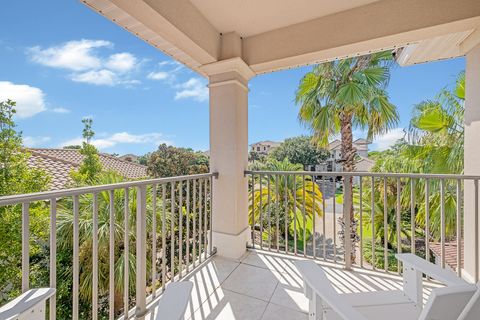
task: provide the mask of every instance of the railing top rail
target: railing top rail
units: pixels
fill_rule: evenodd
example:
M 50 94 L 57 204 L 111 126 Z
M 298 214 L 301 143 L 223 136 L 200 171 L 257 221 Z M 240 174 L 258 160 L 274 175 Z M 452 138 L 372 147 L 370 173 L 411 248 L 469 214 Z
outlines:
M 35 201 L 40 201 L 77 195 L 98 193 L 99 192 L 127 188 L 144 186 L 156 184 L 162 184 L 172 182 L 199 179 L 213 177 L 217 178 L 219 173 L 215 172 L 214 173 L 210 173 L 190 175 L 171 177 L 151 179 L 130 181 L 112 184 L 92 186 L 83 187 L 60 190 L 40 192 L 36 193 L 12 195 L 0 197 L 0 206 L 3 206 L 17 204 Z
M 368 172 L 331 172 L 309 171 L 254 171 L 248 170 L 244 171 L 245 175 L 252 174 L 259 174 L 266 175 L 270 174 L 285 175 L 302 175 L 329 176 L 334 177 L 338 176 L 355 177 L 361 176 L 370 177 L 386 177 L 399 178 L 434 179 L 440 179 L 463 180 L 480 180 L 480 175 L 449 174 L 434 174 L 412 173 L 390 173 Z

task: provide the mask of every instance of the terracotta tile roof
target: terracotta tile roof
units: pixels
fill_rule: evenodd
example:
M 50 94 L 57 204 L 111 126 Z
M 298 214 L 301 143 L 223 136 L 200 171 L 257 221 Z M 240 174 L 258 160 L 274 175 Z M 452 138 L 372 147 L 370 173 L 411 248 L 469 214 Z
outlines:
M 445 262 L 448 266 L 454 270 L 458 269 L 457 268 L 457 242 L 455 241 L 445 242 Z M 430 242 L 429 247 L 433 254 L 440 260 L 441 254 L 441 247 L 442 249 L 441 243 L 437 242 Z M 464 242 L 462 238 L 460 252 L 461 256 L 460 263 L 460 267 L 463 268 L 464 262 Z
M 78 168 L 82 162 L 83 157 L 78 150 L 72 149 L 52 149 L 44 148 L 40 149 L 34 148 L 30 148 L 26 150 L 31 154 L 29 161 L 29 166 L 41 168 L 50 174 L 52 178 L 50 189 L 55 190 L 64 188 L 71 182 L 70 175 L 70 171 Z M 115 171 L 126 178 L 131 179 L 139 179 L 147 177 L 147 167 L 136 163 L 125 161 L 104 153 L 100 153 L 99 156 L 104 170 L 110 170 Z

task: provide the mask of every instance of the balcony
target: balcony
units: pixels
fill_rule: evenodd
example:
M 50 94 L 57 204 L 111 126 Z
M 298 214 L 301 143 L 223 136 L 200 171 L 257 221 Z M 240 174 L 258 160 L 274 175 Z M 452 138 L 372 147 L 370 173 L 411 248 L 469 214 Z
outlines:
M 138 318 L 153 319 L 163 311 L 156 308 L 156 302 L 170 282 L 191 281 L 194 286 L 184 319 L 307 319 L 308 303 L 303 294 L 301 277 L 293 264 L 294 259 L 312 259 L 326 268 L 329 278 L 340 293 L 387 291 L 402 288 L 402 278 L 396 261 L 391 256 L 397 252 L 412 252 L 453 271 L 471 281 L 478 281 L 478 247 L 470 251 L 464 238 L 464 188 L 472 185 L 476 196 L 471 200 L 478 213 L 478 176 L 405 174 L 247 171 L 245 175 L 249 185 L 249 240 L 245 239 L 243 253 L 239 259 L 217 255 L 218 240 L 215 236 L 215 224 L 222 219 L 221 212 L 215 211 L 215 185 L 221 174 L 216 173 L 131 182 L 0 198 L 0 207 L 17 212 L 22 222 L 21 287 L 15 290 L 27 291 L 33 282 L 39 286 L 37 264 L 30 257 L 40 236 L 30 233 L 31 216 L 39 207 L 48 208 L 50 229 L 44 240 L 48 242 L 49 261 L 47 266 L 49 281 L 40 285 L 56 288 L 64 287 L 67 273 L 71 288 L 66 297 L 53 297 L 49 303 L 49 319 L 55 319 L 57 310 L 69 310 L 71 318 Z M 342 198 L 348 192 L 353 192 L 354 220 L 345 219 L 347 210 L 338 210 L 344 205 Z M 425 278 L 424 297 L 440 284 Z M 57 256 L 58 248 L 71 248 L 71 257 Z M 356 237 L 343 238 L 344 230 L 355 230 Z M 454 251 L 445 249 L 447 243 L 455 247 Z M 471 263 L 476 269 L 465 269 Z M 478 229 L 473 237 L 478 239 Z

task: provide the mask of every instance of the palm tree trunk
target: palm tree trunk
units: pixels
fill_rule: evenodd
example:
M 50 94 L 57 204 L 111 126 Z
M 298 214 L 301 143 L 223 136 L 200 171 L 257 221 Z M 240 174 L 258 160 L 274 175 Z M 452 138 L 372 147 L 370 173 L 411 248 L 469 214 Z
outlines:
M 352 117 L 352 114 L 344 113 L 340 115 L 341 127 L 341 146 L 342 166 L 344 172 L 353 172 L 355 169 L 355 160 L 356 150 L 353 146 Z M 349 179 L 349 192 L 346 192 L 344 183 L 344 197 L 347 195 L 349 199 L 344 198 L 343 207 L 344 216 L 350 219 L 351 230 L 349 235 L 352 243 L 351 258 L 352 263 L 355 263 L 356 259 L 355 239 L 357 238 L 356 233 L 355 220 L 353 206 L 353 188 L 352 177 L 346 177 L 343 179 Z M 345 230 L 343 235 L 347 236 Z

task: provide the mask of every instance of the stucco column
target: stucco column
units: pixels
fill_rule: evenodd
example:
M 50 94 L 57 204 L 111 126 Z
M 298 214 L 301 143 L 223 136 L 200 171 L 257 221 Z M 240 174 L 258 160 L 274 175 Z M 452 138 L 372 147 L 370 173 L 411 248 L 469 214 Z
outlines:
M 217 254 L 223 256 L 236 259 L 241 257 L 246 252 L 246 245 L 249 240 L 250 232 L 248 221 L 248 184 L 244 172 L 247 168 L 248 162 L 248 80 L 255 75 L 248 66 L 238 57 L 203 66 L 202 69 L 209 77 L 210 107 L 210 164 L 212 172 L 219 172 L 219 178 L 214 181 L 213 194 L 213 244 L 217 249 Z
M 465 121 L 464 161 L 464 171 L 466 175 L 480 175 L 480 147 L 479 143 L 480 133 L 480 44 L 466 55 Z M 475 233 L 475 229 L 479 230 L 478 225 L 480 218 L 476 217 L 475 202 L 474 182 L 465 182 L 464 208 L 465 212 L 464 221 L 464 242 L 465 246 L 464 257 L 464 273 L 465 277 L 472 281 L 477 277 L 480 272 L 478 265 L 478 258 L 480 255 L 479 246 L 480 248 L 479 235 Z M 477 271 L 475 266 L 477 263 Z M 474 225 L 477 224 L 477 229 Z

